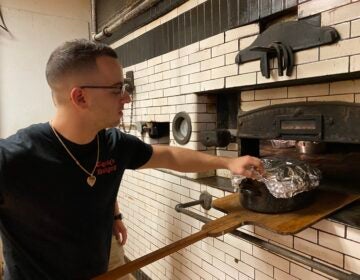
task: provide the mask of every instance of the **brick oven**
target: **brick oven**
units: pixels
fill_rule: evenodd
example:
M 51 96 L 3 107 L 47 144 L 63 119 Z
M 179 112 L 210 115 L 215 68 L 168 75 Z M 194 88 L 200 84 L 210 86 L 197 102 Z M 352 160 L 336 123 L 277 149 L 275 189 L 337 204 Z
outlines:
M 359 116 L 360 86 L 360 1 L 350 0 L 261 0 L 257 1 L 191 0 L 181 1 L 169 11 L 155 19 L 151 18 L 133 31 L 115 33 L 103 40 L 116 50 L 124 67 L 124 73 L 133 71 L 135 90 L 132 103 L 126 110 L 121 128 L 151 144 L 179 146 L 219 155 L 231 157 L 246 153 L 260 155 L 274 153 L 270 140 L 306 140 L 303 135 L 270 134 L 275 124 L 257 120 L 260 132 L 252 134 L 255 124 L 242 130 L 240 123 L 257 111 L 264 118 L 265 111 L 280 107 L 283 113 L 290 108 L 317 104 L 321 107 L 337 104 L 350 108 L 351 113 L 343 115 L 344 110 L 327 109 L 346 124 L 349 141 L 341 139 L 329 140 L 323 129 L 329 121 L 328 117 L 312 118 L 310 124 L 309 141 L 331 142 L 328 146 L 344 155 L 355 154 L 354 158 L 344 156 L 335 160 L 341 168 L 331 165 L 331 159 L 320 156 L 301 156 L 325 168 L 327 182 L 332 182 L 343 176 L 347 184 L 337 186 L 351 192 L 360 193 L 358 179 L 360 166 L 356 155 L 359 151 L 359 120 L 348 116 Z M 262 246 L 259 239 L 343 272 L 351 273 L 355 280 L 360 274 L 360 210 L 358 201 L 294 235 L 280 235 L 258 226 L 249 225 L 238 228 L 238 235 L 226 235 L 216 238 L 207 238 L 143 268 L 141 276 L 145 279 L 270 279 L 335 279 L 316 268 Z M 174 172 L 167 170 L 126 171 L 119 193 L 119 199 L 129 233 L 125 252 L 130 261 L 200 230 L 202 222 L 174 209 L 176 205 L 198 200 L 202 192 L 206 191 L 218 199 L 234 192 L 228 172 L 224 170 L 193 174 Z M 339 36 L 333 42 L 297 49 L 293 46 L 292 72 L 286 73 L 286 64 L 277 56 L 279 45 L 254 45 L 257 39 L 273 27 L 288 22 L 305 22 L 317 28 L 331 27 Z M 222 217 L 223 213 L 213 208 L 207 210 L 196 204 L 190 211 L 210 219 Z M 236 57 L 251 47 L 270 56 L 265 58 L 261 56 L 241 62 Z M 206 132 L 212 141 L 206 143 Z M 281 149 L 275 149 L 275 153 L 284 153 Z M 243 238 L 242 233 L 255 238 Z M 312 111 L 304 115 L 317 115 Z M 325 124 L 319 128 L 316 122 Z

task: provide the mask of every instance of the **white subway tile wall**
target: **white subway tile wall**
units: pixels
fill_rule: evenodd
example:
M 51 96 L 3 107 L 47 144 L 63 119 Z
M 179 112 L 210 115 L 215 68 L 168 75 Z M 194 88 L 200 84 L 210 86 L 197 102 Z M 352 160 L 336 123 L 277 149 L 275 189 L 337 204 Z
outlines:
M 270 87 L 272 82 L 347 73 L 360 71 L 360 2 L 347 0 L 314 0 L 299 2 L 298 17 L 304 17 L 321 12 L 321 26 L 332 26 L 340 32 L 341 40 L 336 44 L 295 52 L 295 67 L 291 77 L 277 77 L 276 62 L 268 80 L 261 75 L 259 61 L 248 62 L 237 66 L 234 61 L 238 51 L 248 47 L 256 38 L 259 31 L 259 24 L 251 24 L 230 30 L 185 47 L 128 67 L 123 72 L 134 70 L 136 90 L 134 97 L 134 123 L 140 121 L 168 121 L 170 125 L 169 145 L 178 146 L 172 135 L 171 123 L 176 113 L 182 111 L 188 112 L 192 121 L 193 132 L 189 142 L 185 147 L 219 155 L 237 156 L 237 145 L 231 145 L 226 149 L 205 148 L 199 141 L 199 131 L 216 128 L 216 98 L 212 95 L 204 95 L 206 91 L 218 89 L 265 84 Z M 120 190 L 119 195 L 130 237 L 125 248 L 127 257 L 133 260 L 201 229 L 202 223 L 173 209 L 176 204 L 198 199 L 201 191 L 208 190 L 215 198 L 225 196 L 224 192 L 185 178 L 197 178 L 214 175 L 215 171 L 202 174 L 173 172 L 162 170 L 143 170 L 139 171 L 126 171 Z M 227 280 L 250 279 L 332 279 L 328 276 L 291 260 L 264 250 L 248 242 L 229 235 L 216 238 L 208 238 L 143 268 L 144 272 L 153 279 L 223 279 Z M 283 236 L 255 226 L 241 227 L 242 231 L 341 269 L 360 274 L 360 230 L 325 219 L 295 235 Z M 360 103 L 360 79 L 257 90 L 239 91 L 241 110 L 246 111 L 274 104 L 304 101 L 340 101 Z M 192 0 L 160 19 L 162 23 L 203 2 Z M 224 215 L 220 212 L 212 209 L 207 212 L 198 205 L 191 210 L 213 219 Z M 132 34 L 112 45 L 117 46 L 154 27 L 160 22 L 156 22 Z M 133 130 L 133 134 L 147 142 L 161 143 Z M 130 122 L 130 106 L 126 106 L 124 123 Z M 226 170 L 216 170 L 218 176 L 231 176 Z

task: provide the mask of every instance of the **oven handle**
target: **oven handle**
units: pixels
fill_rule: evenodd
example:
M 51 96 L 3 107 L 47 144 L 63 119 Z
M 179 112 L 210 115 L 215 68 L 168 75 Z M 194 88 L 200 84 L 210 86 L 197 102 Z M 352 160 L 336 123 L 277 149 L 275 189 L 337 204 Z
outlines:
M 341 280 L 360 280 L 360 275 L 352 273 L 349 274 L 324 264 L 313 260 L 296 253 L 253 236 L 245 233 L 238 230 L 235 230 L 229 233 L 233 235 L 250 242 L 262 248 L 285 257 L 311 267 L 315 269 L 325 273 L 331 276 Z M 206 192 L 202 192 L 200 196 L 199 200 L 194 201 L 186 203 L 180 203 L 175 206 L 176 211 L 184 214 L 194 218 L 204 223 L 208 223 L 212 220 L 202 215 L 196 213 L 185 208 L 197 205 L 205 205 L 208 209 L 204 208 L 209 211 L 209 201 L 211 206 L 212 198 L 210 194 Z

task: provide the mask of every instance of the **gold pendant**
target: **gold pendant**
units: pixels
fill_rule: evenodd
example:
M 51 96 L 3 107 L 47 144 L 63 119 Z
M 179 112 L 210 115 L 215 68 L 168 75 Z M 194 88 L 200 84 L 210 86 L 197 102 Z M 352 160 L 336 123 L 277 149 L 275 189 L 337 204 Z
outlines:
M 88 177 L 87 178 L 87 184 L 91 187 L 93 187 L 96 182 L 96 177 L 92 175 Z

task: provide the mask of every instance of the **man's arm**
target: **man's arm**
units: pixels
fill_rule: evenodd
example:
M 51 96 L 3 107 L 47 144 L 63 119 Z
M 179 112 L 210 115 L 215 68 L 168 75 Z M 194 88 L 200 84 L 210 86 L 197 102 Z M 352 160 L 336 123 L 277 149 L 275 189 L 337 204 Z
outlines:
M 254 177 L 254 167 L 257 172 L 263 173 L 263 167 L 262 163 L 258 158 L 249 156 L 237 157 L 233 158 L 216 156 L 193 150 L 175 147 L 153 145 L 153 153 L 149 161 L 144 165 L 140 167 L 141 169 L 146 168 L 163 168 L 170 169 L 182 172 L 203 172 L 214 169 L 228 169 L 234 174 L 242 175 L 248 177 Z

